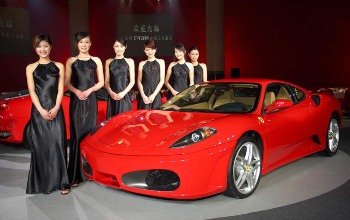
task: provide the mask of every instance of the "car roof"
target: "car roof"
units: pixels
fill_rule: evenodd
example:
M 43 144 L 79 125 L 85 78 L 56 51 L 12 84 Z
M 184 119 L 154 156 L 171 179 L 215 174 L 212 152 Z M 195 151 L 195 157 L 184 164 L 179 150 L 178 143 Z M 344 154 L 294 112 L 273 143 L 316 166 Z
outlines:
M 243 83 L 253 83 L 262 85 L 264 87 L 272 83 L 280 83 L 292 85 L 296 86 L 296 85 L 292 84 L 294 83 L 290 83 L 282 80 L 263 78 L 232 78 L 228 79 L 224 79 L 214 80 L 210 80 L 209 83 L 232 83 L 236 82 Z M 297 86 L 298 87 L 300 87 L 301 86 Z

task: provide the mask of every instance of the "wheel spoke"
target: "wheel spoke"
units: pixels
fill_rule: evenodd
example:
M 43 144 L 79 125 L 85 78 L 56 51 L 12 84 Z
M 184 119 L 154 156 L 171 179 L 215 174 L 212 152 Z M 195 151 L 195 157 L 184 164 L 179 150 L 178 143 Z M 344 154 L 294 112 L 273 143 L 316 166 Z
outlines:
M 253 174 L 256 172 L 249 172 L 247 175 L 247 179 L 246 177 L 248 186 L 247 189 L 248 187 L 249 191 L 254 188 L 254 184 L 255 186 L 254 181 L 255 183 L 254 178 L 255 175 Z
M 260 168 L 260 159 L 256 159 L 252 161 L 251 166 L 255 171 L 257 169 Z
M 243 172 L 241 172 L 239 177 L 236 182 L 236 185 L 238 189 L 241 189 L 242 186 L 246 180 L 247 176 L 247 174 L 244 170 Z
M 337 138 L 333 138 L 332 141 L 332 147 L 333 149 L 337 147 L 338 145 L 338 139 Z
M 245 159 L 248 163 L 249 164 L 251 162 L 253 154 L 253 145 L 251 143 L 247 143 L 246 148 L 246 152 Z

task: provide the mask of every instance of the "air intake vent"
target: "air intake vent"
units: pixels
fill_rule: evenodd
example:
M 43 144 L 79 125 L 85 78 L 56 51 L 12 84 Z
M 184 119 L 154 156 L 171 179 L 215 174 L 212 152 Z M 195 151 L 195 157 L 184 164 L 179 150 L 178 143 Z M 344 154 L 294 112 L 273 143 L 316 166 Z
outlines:
M 146 178 L 145 182 L 148 186 L 148 189 L 152 190 L 167 191 L 171 191 L 177 189 L 180 185 L 180 179 L 178 175 L 175 172 L 167 170 L 152 170 Z

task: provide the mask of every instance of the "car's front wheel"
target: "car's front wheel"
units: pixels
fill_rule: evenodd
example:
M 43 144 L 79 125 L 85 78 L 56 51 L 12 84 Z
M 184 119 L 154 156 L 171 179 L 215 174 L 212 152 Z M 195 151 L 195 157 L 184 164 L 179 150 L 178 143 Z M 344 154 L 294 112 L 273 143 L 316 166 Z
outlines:
M 326 142 L 326 147 L 325 152 L 327 156 L 332 156 L 337 152 L 339 144 L 340 131 L 339 124 L 337 117 L 333 116 L 332 116 L 329 123 L 327 131 Z
M 231 158 L 228 173 L 227 188 L 224 194 L 231 197 L 245 198 L 250 196 L 256 189 L 259 183 L 261 175 L 261 152 L 256 141 L 252 137 L 244 136 L 238 141 L 234 151 Z

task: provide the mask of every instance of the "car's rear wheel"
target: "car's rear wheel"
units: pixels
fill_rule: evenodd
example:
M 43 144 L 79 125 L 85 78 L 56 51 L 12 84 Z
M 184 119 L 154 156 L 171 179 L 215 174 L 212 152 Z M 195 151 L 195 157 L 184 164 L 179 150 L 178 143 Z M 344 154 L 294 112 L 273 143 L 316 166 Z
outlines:
M 224 194 L 231 197 L 240 198 L 245 198 L 250 196 L 256 189 L 259 183 L 261 175 L 261 152 L 256 141 L 252 137 L 244 136 L 238 141 L 234 151 L 231 158 L 230 165 L 228 171 L 228 175 L 227 188 Z
M 327 131 L 326 142 L 326 147 L 325 152 L 327 156 L 332 156 L 337 152 L 339 144 L 340 133 L 339 122 L 337 118 L 338 117 L 332 116 L 329 123 Z

